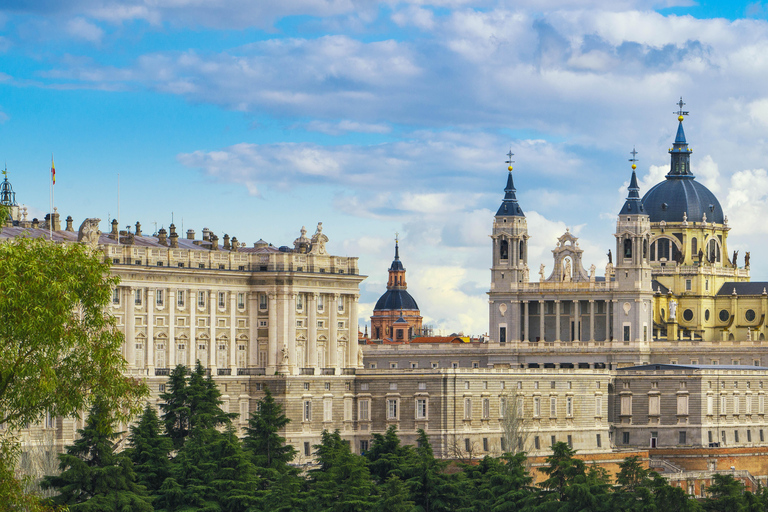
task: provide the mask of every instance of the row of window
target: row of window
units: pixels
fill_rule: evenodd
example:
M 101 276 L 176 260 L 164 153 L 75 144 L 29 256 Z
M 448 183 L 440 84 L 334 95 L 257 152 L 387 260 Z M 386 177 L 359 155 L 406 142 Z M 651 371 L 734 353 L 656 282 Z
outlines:
M 155 291 L 155 301 L 157 306 L 163 306 L 165 302 L 165 290 L 159 289 Z M 207 297 L 208 292 L 202 291 L 197 292 L 197 303 L 199 307 L 206 307 Z M 186 297 L 186 293 L 183 289 L 176 292 L 176 299 L 178 307 L 184 307 Z M 134 304 L 141 306 L 143 301 L 144 290 L 136 289 L 134 297 Z M 245 293 L 239 292 L 237 295 L 237 308 L 241 310 L 245 310 Z M 259 309 L 266 310 L 268 307 L 267 294 L 259 294 Z M 226 292 L 218 292 L 218 308 L 226 308 Z M 112 301 L 114 305 L 119 305 L 121 300 L 120 288 L 113 289 Z M 297 294 L 296 305 L 297 311 L 304 311 L 304 300 L 302 294 Z M 317 300 L 317 308 L 319 312 L 324 312 L 324 295 L 318 295 Z M 344 300 L 339 300 L 337 306 L 338 312 L 344 312 Z
M 649 446 L 653 448 L 658 446 L 658 431 L 651 431 L 650 434 Z M 678 431 L 678 444 L 683 445 L 687 444 L 687 432 L 683 430 Z M 628 430 L 622 433 L 622 444 L 627 445 L 631 444 L 631 434 Z M 715 439 L 715 435 L 713 431 L 709 429 L 708 434 L 708 443 L 712 446 L 716 446 L 718 442 Z M 723 445 L 728 444 L 728 436 L 726 430 L 721 430 L 719 441 Z M 732 439 L 734 443 L 740 443 L 740 430 L 734 429 Z M 749 443 L 753 442 L 753 434 L 751 429 L 746 429 L 746 442 Z M 765 434 L 763 429 L 758 429 L 758 436 L 759 442 L 765 442 Z

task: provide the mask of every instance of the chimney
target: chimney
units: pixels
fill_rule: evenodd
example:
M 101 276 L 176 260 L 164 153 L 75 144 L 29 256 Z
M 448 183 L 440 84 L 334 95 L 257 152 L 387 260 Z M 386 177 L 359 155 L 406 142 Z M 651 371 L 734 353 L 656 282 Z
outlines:
M 116 240 L 118 239 L 118 223 L 116 219 L 113 219 L 111 223 L 112 228 L 110 234 L 107 236 L 111 239 Z
M 211 233 L 209 233 L 209 237 L 211 244 L 211 249 L 215 251 L 219 251 L 218 242 L 218 238 L 215 234 Z
M 70 232 L 74 232 L 73 225 L 73 218 L 70 216 L 69 215 L 66 219 L 66 228 L 65 230 Z
M 230 250 L 231 248 L 230 242 L 230 238 L 228 234 L 225 234 L 223 240 L 223 249 L 226 250 Z
M 232 240 L 232 249 L 230 249 L 234 252 L 238 252 L 239 244 L 239 243 L 236 237 L 233 237 Z
M 135 236 L 142 236 L 141 227 L 140 221 L 139 223 L 137 220 L 135 227 Z
M 176 232 L 176 228 L 174 224 L 173 223 L 169 226 L 170 232 L 170 247 L 173 248 L 178 248 L 178 235 Z
M 39 221 L 37 218 L 33 218 L 32 223 L 32 228 L 34 229 L 38 229 L 39 227 Z
M 188 231 L 187 229 L 187 236 L 186 234 L 187 239 L 192 240 L 196 239 L 195 238 L 195 232 L 193 229 L 189 229 Z
M 53 220 L 53 230 L 56 231 L 61 231 L 60 216 L 57 211 L 57 207 L 54 207 Z
M 167 232 L 165 228 L 161 228 L 158 232 L 158 243 L 162 245 L 167 245 Z
M 205 241 L 210 241 L 211 233 L 211 231 L 207 228 L 203 228 L 202 233 L 202 239 Z

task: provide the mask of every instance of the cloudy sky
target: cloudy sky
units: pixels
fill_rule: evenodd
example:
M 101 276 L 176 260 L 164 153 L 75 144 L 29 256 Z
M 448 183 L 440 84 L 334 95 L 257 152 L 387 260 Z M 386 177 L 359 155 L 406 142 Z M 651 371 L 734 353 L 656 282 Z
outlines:
M 695 175 L 718 196 L 732 227 L 729 250 L 752 251 L 752 279 L 768 281 L 768 88 L 768 4 L 694 3 L 689 0 L 411 0 L 287 0 L 260 2 L 249 0 L 6 0 L 0 4 L 0 151 L 19 199 L 37 217 L 48 211 L 50 156 L 56 154 L 56 205 L 63 216 L 102 218 L 102 231 L 117 213 L 117 182 L 120 175 L 120 225 L 141 221 L 147 231 L 171 224 L 233 236 L 250 244 L 262 238 L 276 245 L 290 245 L 304 224 L 311 233 L 322 220 L 332 254 L 359 256 L 361 272 L 369 276 L 361 287 L 361 325 L 383 290 L 397 232 L 411 290 L 428 324 L 447 332 L 486 333 L 492 217 L 502 198 L 506 175 L 505 153 L 515 152 L 515 184 L 532 233 L 529 266 L 551 265 L 551 248 L 567 227 L 579 236 L 585 263 L 603 268 L 629 178 L 629 151 L 637 147 L 642 193 L 664 177 L 676 128 L 675 102 L 682 96 L 691 115 L 685 123 Z

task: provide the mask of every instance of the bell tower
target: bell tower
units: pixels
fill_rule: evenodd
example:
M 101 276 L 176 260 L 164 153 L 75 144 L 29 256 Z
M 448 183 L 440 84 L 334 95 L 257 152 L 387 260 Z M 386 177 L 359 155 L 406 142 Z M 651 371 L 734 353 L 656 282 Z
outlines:
M 512 172 L 513 154 L 510 150 L 507 156 L 508 172 L 504 198 L 494 218 L 492 234 L 492 252 L 491 285 L 489 295 L 490 310 L 489 315 L 490 336 L 492 341 L 502 344 L 523 340 L 520 303 L 515 296 L 522 283 L 528 283 L 529 270 L 527 264 L 528 237 L 527 220 L 517 201 Z
M 628 196 L 618 216 L 616 231 L 616 257 L 615 276 L 620 290 L 635 290 L 650 291 L 652 278 L 649 254 L 649 247 L 651 235 L 650 218 L 646 212 L 640 197 L 636 174 L 636 157 L 637 153 L 633 148 L 632 155 L 632 173 L 628 191 Z

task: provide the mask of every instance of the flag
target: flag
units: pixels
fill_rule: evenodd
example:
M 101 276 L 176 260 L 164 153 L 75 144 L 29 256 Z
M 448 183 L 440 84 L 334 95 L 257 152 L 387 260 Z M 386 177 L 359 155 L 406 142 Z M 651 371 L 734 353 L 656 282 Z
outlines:
M 55 186 L 56 177 L 55 176 L 55 168 L 53 156 L 52 154 L 52 163 L 51 170 L 52 182 Z

